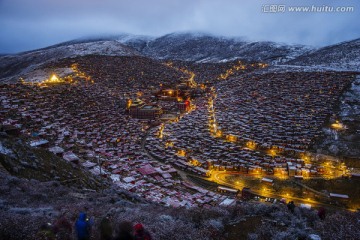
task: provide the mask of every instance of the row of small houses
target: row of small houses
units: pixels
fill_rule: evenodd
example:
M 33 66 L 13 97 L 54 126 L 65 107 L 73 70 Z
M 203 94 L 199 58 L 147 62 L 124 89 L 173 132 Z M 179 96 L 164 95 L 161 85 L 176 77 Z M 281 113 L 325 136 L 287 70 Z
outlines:
M 215 101 L 215 106 L 216 116 L 220 127 L 228 134 L 232 134 L 240 138 L 249 138 L 259 144 L 267 143 L 289 149 L 298 149 L 302 150 L 307 149 L 314 139 L 320 134 L 321 126 L 332 111 L 332 105 L 344 88 L 353 78 L 352 74 L 344 73 L 324 72 L 322 73 L 283 73 L 248 76 L 244 79 L 240 78 L 233 81 L 227 81 L 222 83 L 217 92 L 218 96 Z M 279 89 L 274 86 L 282 87 Z

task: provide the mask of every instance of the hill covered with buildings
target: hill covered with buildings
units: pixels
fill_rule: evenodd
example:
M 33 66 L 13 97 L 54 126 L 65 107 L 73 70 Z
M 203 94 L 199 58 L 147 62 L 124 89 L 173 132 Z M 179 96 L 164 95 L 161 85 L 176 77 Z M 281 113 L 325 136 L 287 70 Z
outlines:
M 336 235 L 339 239 L 359 239 L 359 229 L 360 188 L 353 188 L 359 184 L 359 140 L 360 136 L 358 107 L 359 55 L 358 40 L 318 49 L 299 45 L 290 45 L 267 42 L 250 42 L 242 39 L 190 33 L 173 33 L 158 38 L 127 35 L 103 38 L 75 40 L 33 51 L 0 57 L 0 141 L 1 183 L 0 210 L 3 217 L 0 221 L 0 239 L 35 239 L 42 224 L 49 222 L 54 224 L 63 214 L 72 226 L 78 212 L 85 211 L 95 218 L 94 239 L 98 238 L 100 221 L 104 216 L 111 216 L 115 228 L 121 221 L 142 222 L 156 239 L 329 239 Z M 327 217 L 319 214 L 323 208 Z M 32 222 L 24 228 L 23 222 Z M 295 209 L 288 203 L 294 201 Z

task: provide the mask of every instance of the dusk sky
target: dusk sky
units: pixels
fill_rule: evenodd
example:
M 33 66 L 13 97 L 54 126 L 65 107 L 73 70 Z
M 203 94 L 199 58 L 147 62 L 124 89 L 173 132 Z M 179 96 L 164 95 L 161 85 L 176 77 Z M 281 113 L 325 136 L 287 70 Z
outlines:
M 90 36 L 113 35 L 124 33 L 157 36 L 179 31 L 198 31 L 211 33 L 216 35 L 245 37 L 250 40 L 263 40 L 310 45 L 318 47 L 354 39 L 360 37 L 360 0 L 314 0 L 310 1 L 292 0 L 151 0 L 0 0 L 0 53 L 13 53 L 35 49 L 78 38 Z M 354 7 L 352 12 L 290 12 L 288 7 L 297 6 L 314 6 Z M 285 12 L 269 13 L 270 6 L 276 4 L 285 5 Z

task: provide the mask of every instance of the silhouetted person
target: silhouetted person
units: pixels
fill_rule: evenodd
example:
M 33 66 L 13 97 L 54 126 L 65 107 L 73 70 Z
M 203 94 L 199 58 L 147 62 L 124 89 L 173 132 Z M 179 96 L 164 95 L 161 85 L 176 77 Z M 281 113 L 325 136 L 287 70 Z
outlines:
M 133 228 L 132 223 L 131 223 L 127 221 L 124 221 L 119 224 L 117 232 L 115 239 L 116 240 L 134 240 L 134 237 L 132 233 L 133 232 Z
M 319 211 L 318 209 L 318 215 L 321 220 L 324 220 L 326 216 L 326 211 L 323 207 L 320 207 Z
M 82 212 L 82 213 L 79 214 L 79 218 L 77 220 L 75 224 L 75 227 L 77 235 L 77 239 L 80 240 L 89 240 L 91 231 L 92 221 L 86 218 L 86 214 Z
M 53 229 L 54 234 L 56 235 L 57 239 L 68 240 L 69 240 L 73 237 L 71 237 L 72 233 L 72 225 L 67 219 L 64 214 L 58 218 L 54 224 Z
M 135 230 L 134 234 L 135 240 L 152 240 L 150 233 L 144 229 L 143 225 L 141 223 L 137 223 L 134 227 L 134 232 Z
M 100 239 L 103 240 L 112 240 L 113 230 L 110 218 L 107 216 L 101 220 L 99 228 L 100 232 Z
M 295 205 L 293 201 L 290 201 L 287 205 L 288 208 L 291 213 L 294 213 Z

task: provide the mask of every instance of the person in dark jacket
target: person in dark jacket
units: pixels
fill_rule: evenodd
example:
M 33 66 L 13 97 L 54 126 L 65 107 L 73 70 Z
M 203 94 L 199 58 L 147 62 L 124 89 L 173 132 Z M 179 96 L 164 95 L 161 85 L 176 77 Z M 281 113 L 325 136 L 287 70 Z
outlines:
M 55 222 L 53 227 L 53 231 L 56 236 L 57 239 L 68 240 L 72 239 L 72 225 L 68 220 L 65 215 L 66 214 L 62 214 Z
M 295 207 L 295 205 L 293 201 L 290 201 L 287 205 L 287 206 L 291 213 L 294 213 Z
M 142 224 L 141 223 L 137 223 L 134 227 L 134 234 L 135 240 L 152 240 L 152 238 L 149 232 L 145 230 Z
M 81 212 L 79 215 L 79 217 L 76 222 L 75 225 L 75 227 L 77 235 L 77 239 L 80 240 L 89 240 L 90 238 L 91 228 L 92 224 L 92 220 L 87 219 L 86 214 L 86 213 Z
M 110 218 L 108 215 L 101 220 L 99 228 L 100 232 L 100 239 L 103 240 L 112 240 L 113 230 Z
M 132 223 L 131 223 L 127 221 L 124 221 L 119 224 L 117 232 L 115 239 L 116 240 L 134 240 L 134 237 L 132 233 L 133 232 L 133 228 Z
M 321 220 L 324 220 L 326 216 L 326 212 L 325 208 L 321 207 L 320 208 L 318 211 L 318 215 Z

